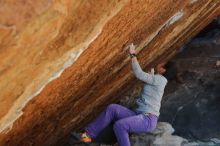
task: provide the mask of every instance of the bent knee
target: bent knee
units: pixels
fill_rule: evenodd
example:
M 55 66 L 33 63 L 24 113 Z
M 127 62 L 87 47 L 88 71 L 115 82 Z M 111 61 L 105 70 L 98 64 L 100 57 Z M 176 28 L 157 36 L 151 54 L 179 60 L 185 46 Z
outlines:
M 118 122 L 117 120 L 113 126 L 114 131 L 116 130 L 123 129 L 127 129 L 125 127 L 125 123 L 124 125 L 123 120 L 118 120 Z
M 120 121 L 116 121 L 113 126 L 113 128 L 114 130 L 119 129 L 122 127 L 122 123 Z

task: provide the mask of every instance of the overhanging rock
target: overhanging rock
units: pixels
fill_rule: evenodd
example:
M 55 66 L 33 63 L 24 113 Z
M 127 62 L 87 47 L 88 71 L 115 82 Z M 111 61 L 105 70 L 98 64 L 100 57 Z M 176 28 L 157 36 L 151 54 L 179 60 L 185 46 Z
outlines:
M 132 88 L 133 84 L 137 81 L 133 75 L 130 66 L 130 61 L 128 56 L 123 48 L 131 42 L 138 45 L 138 58 L 143 69 L 147 68 L 163 60 L 166 60 L 173 56 L 183 44 L 189 40 L 203 28 L 216 16 L 220 13 L 220 0 L 187 0 L 183 1 L 173 0 L 114 0 L 110 1 L 106 0 L 55 0 L 21 1 L 12 2 L 8 1 L 1 2 L 0 12 L 3 13 L 0 17 L 0 66 L 0 146 L 40 146 L 53 145 L 64 136 L 69 133 L 71 129 L 79 129 L 94 117 L 92 113 L 97 113 L 107 104 L 115 101 L 128 90 Z

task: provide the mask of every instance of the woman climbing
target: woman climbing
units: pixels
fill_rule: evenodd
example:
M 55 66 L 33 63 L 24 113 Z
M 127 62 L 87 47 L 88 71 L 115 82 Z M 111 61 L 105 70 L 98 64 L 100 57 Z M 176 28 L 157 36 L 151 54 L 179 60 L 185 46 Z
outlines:
M 130 146 L 129 133 L 150 132 L 156 128 L 157 122 L 160 112 L 159 112 L 161 104 L 161 100 L 164 92 L 164 89 L 167 83 L 167 79 L 163 75 L 166 71 L 165 67 L 165 63 L 159 64 L 156 67 L 156 73 L 154 74 L 152 69 L 151 73 L 144 72 L 141 68 L 136 57 L 135 47 L 132 43 L 129 47 L 129 52 L 131 59 L 132 63 L 132 69 L 134 74 L 137 78 L 145 83 L 142 91 L 139 97 L 136 101 L 137 107 L 134 111 L 127 108 L 123 106 L 116 104 L 110 104 L 92 123 L 88 124 L 85 128 L 85 132 L 81 133 L 80 136 L 81 141 L 88 143 L 92 142 L 92 138 L 95 138 L 100 132 L 102 130 L 109 124 L 113 121 L 114 123 L 113 129 L 117 139 L 119 146 Z

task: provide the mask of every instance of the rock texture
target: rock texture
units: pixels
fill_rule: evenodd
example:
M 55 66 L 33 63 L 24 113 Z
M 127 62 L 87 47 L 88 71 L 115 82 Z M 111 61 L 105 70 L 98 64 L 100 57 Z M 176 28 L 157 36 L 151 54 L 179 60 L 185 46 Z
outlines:
M 163 122 L 159 122 L 157 125 L 156 129 L 150 133 L 146 134 L 147 133 L 139 134 L 133 134 L 131 137 L 131 145 L 134 146 L 147 146 L 145 145 L 154 146 L 181 146 L 186 143 L 187 143 L 187 140 L 183 138 L 172 134 L 174 131 L 173 127 L 168 123 Z
M 152 0 L 92 0 L 88 1 L 78 0 L 40 0 L 36 1 L 32 0 L 27 1 L 23 0 L 11 1 L 13 0 L 0 1 L 0 59 L 0 87 L 1 91 L 0 96 L 0 145 L 5 146 L 36 146 L 53 145 L 60 139 L 67 135 L 72 129 L 77 130 L 81 128 L 89 121 L 107 104 L 117 100 L 128 91 L 137 80 L 133 76 L 131 71 L 129 58 L 123 48 L 128 44 L 132 42 L 138 45 L 138 57 L 143 68 L 147 68 L 163 60 L 170 59 L 177 51 L 177 49 L 196 34 L 210 22 L 220 11 L 220 2 L 216 0 L 188 0 L 184 1 L 170 0 L 159 0 L 156 2 Z

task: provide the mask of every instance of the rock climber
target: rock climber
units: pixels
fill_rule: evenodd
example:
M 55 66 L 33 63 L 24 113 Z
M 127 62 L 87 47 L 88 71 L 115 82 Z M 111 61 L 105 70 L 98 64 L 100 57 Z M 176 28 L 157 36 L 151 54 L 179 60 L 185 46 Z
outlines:
M 134 110 L 129 109 L 121 105 L 117 104 L 112 104 L 108 105 L 102 113 L 92 122 L 85 127 L 84 132 L 80 133 L 80 141 L 88 143 L 92 142 L 92 139 L 96 137 L 102 130 L 112 122 L 114 122 L 113 129 L 117 139 L 119 146 L 130 146 L 129 133 L 149 132 L 153 131 L 156 127 L 158 119 L 160 113 L 161 101 L 164 91 L 164 89 L 168 81 L 168 80 L 165 76 L 166 70 L 166 66 L 170 66 L 169 64 L 161 63 L 156 66 L 155 71 L 152 69 L 150 73 L 143 71 L 140 66 L 138 62 L 135 48 L 136 47 L 132 44 L 128 46 L 129 52 L 131 59 L 132 69 L 135 76 L 140 80 L 144 82 L 144 86 L 140 95 L 136 101 L 137 108 Z M 171 80 L 175 76 L 173 72 L 173 77 L 170 74 L 169 77 Z

